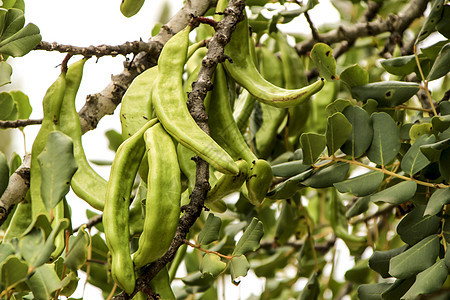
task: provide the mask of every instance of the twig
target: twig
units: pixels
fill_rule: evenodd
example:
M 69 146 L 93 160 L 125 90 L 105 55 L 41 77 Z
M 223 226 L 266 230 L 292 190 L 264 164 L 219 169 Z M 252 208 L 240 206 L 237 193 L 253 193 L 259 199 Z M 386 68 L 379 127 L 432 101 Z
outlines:
M 189 246 L 199 250 L 206 253 L 211 253 L 219 256 L 226 259 L 230 260 L 234 257 L 232 256 L 228 256 L 215 251 L 212 251 L 202 248 L 201 245 L 197 245 L 189 242 L 188 240 L 184 240 L 184 243 Z
M 305 10 L 304 15 L 309 25 L 312 35 L 313 39 L 317 42 L 321 41 L 320 40 L 320 36 L 317 29 L 314 25 L 310 17 L 308 12 L 306 11 Z
M 428 1 L 426 0 L 411 0 L 405 7 L 396 17 L 392 17 L 385 20 L 378 20 L 370 22 L 362 22 L 348 26 L 341 26 L 337 29 L 320 35 L 321 41 L 330 45 L 338 42 L 355 40 L 362 37 L 371 36 L 375 36 L 381 33 L 394 30 L 399 30 L 403 28 L 407 28 L 415 19 L 421 16 L 426 8 Z M 298 43 L 295 47 L 299 55 L 304 55 L 311 50 L 314 45 L 315 41 L 314 38 Z
M 88 222 L 79 226 L 74 229 L 73 228 L 73 232 L 77 232 L 82 226 L 85 226 L 87 230 L 98 224 L 101 222 L 102 222 L 102 214 L 99 214 L 89 219 Z
M 4 121 L 0 120 L 0 128 L 15 128 L 24 127 L 30 125 L 38 125 L 42 123 L 42 119 L 17 119 L 19 120 L 8 121 Z
M 225 10 L 223 20 L 218 24 L 216 33 L 211 40 L 208 47 L 208 51 L 203 61 L 202 66 L 199 72 L 198 79 L 193 85 L 193 89 L 188 98 L 188 107 L 192 116 L 198 125 L 207 132 L 209 131 L 206 114 L 204 110 L 203 101 L 209 86 L 210 87 L 212 75 L 218 63 L 224 58 L 223 53 L 224 46 L 227 44 L 236 25 L 243 17 L 243 12 L 245 8 L 245 2 L 242 0 L 231 0 L 228 6 Z M 210 187 L 208 182 L 209 170 L 209 164 L 197 157 L 195 160 L 197 166 L 195 186 L 190 197 L 191 201 L 185 208 L 185 212 L 179 221 L 174 239 L 165 255 L 153 263 L 143 269 L 142 276 L 137 279 L 135 291 L 130 295 L 122 293 L 114 297 L 114 299 L 127 299 L 134 296 L 137 292 L 146 289 L 150 282 L 157 273 L 174 258 L 178 248 L 182 245 L 190 228 L 195 222 L 200 215 L 203 207 L 206 194 Z

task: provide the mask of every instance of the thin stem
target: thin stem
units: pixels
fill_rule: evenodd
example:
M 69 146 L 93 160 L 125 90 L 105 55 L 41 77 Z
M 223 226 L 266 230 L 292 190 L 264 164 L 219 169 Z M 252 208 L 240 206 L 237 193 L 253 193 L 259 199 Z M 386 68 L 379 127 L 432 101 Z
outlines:
M 193 244 L 188 241 L 189 240 L 184 240 L 184 243 L 203 252 L 208 253 L 216 254 L 217 255 L 221 257 L 226 259 L 230 260 L 235 256 L 230 256 L 224 255 L 218 252 L 212 251 L 203 248 L 202 249 L 200 245 Z
M 24 127 L 30 125 L 37 125 L 42 124 L 42 119 L 17 119 L 19 120 L 8 121 L 4 121 L 0 120 L 0 128 L 15 128 Z
M 428 88 L 428 82 L 425 78 L 421 67 L 417 52 L 417 47 L 415 44 L 414 49 L 414 54 L 415 58 L 419 71 L 421 78 L 424 83 L 424 88 L 426 93 L 434 115 L 437 116 L 437 112 L 434 105 L 432 100 L 431 95 Z

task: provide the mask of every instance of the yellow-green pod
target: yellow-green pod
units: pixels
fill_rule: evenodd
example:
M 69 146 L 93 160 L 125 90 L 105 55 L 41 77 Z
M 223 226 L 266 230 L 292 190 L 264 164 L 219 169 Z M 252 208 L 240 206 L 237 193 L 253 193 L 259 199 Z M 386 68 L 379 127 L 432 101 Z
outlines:
M 105 203 L 102 222 L 104 227 L 106 241 L 111 254 L 111 274 L 114 280 L 122 290 L 129 294 L 133 292 L 135 285 L 135 278 L 134 267 L 130 252 L 129 243 L 129 212 L 130 198 L 133 185 L 140 163 L 145 152 L 145 145 L 143 137 L 145 131 L 156 123 L 157 119 L 152 119 L 137 132 L 120 145 L 116 153 L 112 166 L 105 199 Z
M 189 148 L 220 172 L 228 174 L 236 174 L 240 171 L 233 160 L 210 136 L 200 129 L 190 114 L 186 104 L 186 96 L 183 90 L 182 78 L 189 42 L 189 37 L 190 27 L 188 26 L 170 39 L 163 48 L 158 61 L 159 74 L 157 79 L 153 88 L 152 103 L 158 118 L 167 132 L 179 142 Z
M 168 249 L 175 234 L 180 214 L 181 186 L 180 169 L 178 161 L 176 148 L 171 137 L 164 129 L 161 124 L 157 124 L 145 132 L 144 136 L 147 152 L 149 170 L 147 188 L 147 195 L 145 207 L 146 212 L 143 230 L 139 240 L 139 246 L 137 251 L 133 255 L 133 260 L 136 267 L 141 267 L 150 263 L 162 257 Z
M 122 0 L 121 4 L 120 5 L 120 10 L 125 17 L 131 17 L 138 13 L 145 1 L 146 0 Z
M 263 201 L 270 186 L 273 178 L 273 174 L 272 169 L 270 165 L 267 161 L 260 159 L 254 161 L 251 167 L 246 185 L 248 192 L 248 200 L 254 205 L 259 205 Z
M 205 201 L 205 205 L 212 203 L 214 203 L 219 200 L 232 193 L 239 191 L 242 186 L 246 180 L 249 169 L 247 162 L 244 160 L 240 160 L 236 162 L 239 168 L 239 172 L 237 176 L 229 175 L 224 175 L 218 179 L 217 183 L 213 187 L 208 193 Z

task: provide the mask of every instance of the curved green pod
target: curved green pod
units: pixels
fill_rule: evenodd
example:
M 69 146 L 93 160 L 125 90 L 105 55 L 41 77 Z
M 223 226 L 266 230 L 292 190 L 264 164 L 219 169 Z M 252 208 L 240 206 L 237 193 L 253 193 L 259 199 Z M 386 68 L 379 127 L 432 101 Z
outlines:
M 298 89 L 285 89 L 274 85 L 264 79 L 257 69 L 250 55 L 249 44 L 249 38 L 248 19 L 247 18 L 237 24 L 236 28 L 231 37 L 230 41 L 225 48 L 225 54 L 231 58 L 232 62 L 227 60 L 224 64 L 227 70 L 236 81 L 260 101 L 267 104 L 278 107 L 290 107 L 295 106 L 304 102 L 312 95 L 320 91 L 324 84 L 323 80 L 319 80 L 311 85 Z
M 139 247 L 133 256 L 133 260 L 136 267 L 141 267 L 150 263 L 162 257 L 168 249 L 175 234 L 180 214 L 181 182 L 176 148 L 171 137 L 160 124 L 156 124 L 145 132 L 144 137 L 147 153 L 149 168 L 147 195 L 145 207 L 146 211 L 143 231 L 139 239 Z
M 99 210 L 103 210 L 105 199 L 105 195 L 107 187 L 107 181 L 96 172 L 91 166 L 86 158 L 82 143 L 82 134 L 80 122 L 75 103 L 76 95 L 82 79 L 83 70 L 86 59 L 82 59 L 69 66 L 66 76 L 66 85 L 65 92 L 61 107 L 60 116 L 60 130 L 72 139 L 73 145 L 74 156 L 78 166 L 77 170 L 73 176 L 71 182 L 72 189 L 76 195 L 85 201 L 94 208 Z
M 102 222 L 104 227 L 106 241 L 112 257 L 111 268 L 111 274 L 114 280 L 126 293 L 131 294 L 135 286 L 135 275 L 133 262 L 131 258 L 129 244 L 129 210 L 130 198 L 133 185 L 140 163 L 145 152 L 145 143 L 143 137 L 145 131 L 156 123 L 157 119 L 152 119 L 137 132 L 120 145 L 113 162 L 107 188 Z
M 138 13 L 145 1 L 146 0 L 122 0 L 121 4 L 120 5 L 120 10 L 122 14 L 126 17 L 131 17 Z
M 62 101 L 64 96 L 66 84 L 66 72 L 63 71 L 52 85 L 48 89 L 43 100 L 43 113 L 44 115 L 41 127 L 36 137 L 32 147 L 30 171 L 30 190 L 32 213 L 33 220 L 41 213 L 48 215 L 48 213 L 41 196 L 41 177 L 40 166 L 37 158 L 44 148 L 46 144 L 47 138 L 50 132 L 58 129 L 59 119 Z
M 182 77 L 189 41 L 189 35 L 190 27 L 188 26 L 170 39 L 163 48 L 158 61 L 159 74 L 157 79 L 153 88 L 152 103 L 158 118 L 168 133 L 174 137 L 179 142 L 189 148 L 219 171 L 226 174 L 236 174 L 240 171 L 231 157 L 208 135 L 200 129 L 190 114 L 186 104 L 186 97 L 183 91 Z
M 220 200 L 226 196 L 238 191 L 239 191 L 242 186 L 246 180 L 249 169 L 248 164 L 245 160 L 240 160 L 236 162 L 239 168 L 239 174 L 235 176 L 231 175 L 224 175 L 218 179 L 216 183 L 208 193 L 205 201 L 205 205 L 216 202 L 216 201 Z

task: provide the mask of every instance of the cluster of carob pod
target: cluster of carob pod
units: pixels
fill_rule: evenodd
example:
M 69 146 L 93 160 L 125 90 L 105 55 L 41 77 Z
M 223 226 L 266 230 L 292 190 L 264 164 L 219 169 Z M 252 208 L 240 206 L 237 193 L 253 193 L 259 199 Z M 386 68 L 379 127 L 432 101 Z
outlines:
M 106 241 L 111 254 L 111 275 L 120 288 L 130 294 L 135 289 L 136 270 L 157 260 L 167 251 L 175 234 L 180 214 L 181 205 L 187 204 L 195 182 L 195 163 L 190 159 L 196 154 L 211 165 L 210 182 L 212 188 L 208 193 L 205 203 L 208 208 L 223 212 L 227 207 L 222 197 L 240 190 L 252 204 L 259 205 L 266 195 L 273 178 L 271 166 L 266 160 L 258 158 L 249 147 L 241 132 L 242 128 L 234 117 L 230 96 L 236 88 L 236 83 L 248 91 L 249 95 L 267 105 L 282 109 L 298 106 L 323 87 L 323 79 L 301 89 L 285 89 L 272 84 L 265 80 L 256 68 L 252 52 L 253 42 L 249 35 L 248 23 L 246 19 L 238 24 L 229 43 L 225 48 L 225 54 L 232 59 L 217 66 L 213 81 L 214 87 L 205 100 L 205 106 L 209 115 L 210 136 L 200 129 L 188 111 L 186 102 L 191 83 L 196 80 L 198 69 L 192 72 L 183 87 L 183 75 L 186 62 L 199 47 L 195 44 L 189 47 L 190 26 L 180 31 L 166 43 L 159 58 L 158 65 L 140 74 L 132 83 L 122 101 L 120 117 L 124 142 L 119 146 L 111 168 L 110 178 L 107 182 L 91 168 L 85 157 L 81 142 L 81 130 L 75 106 L 75 98 L 82 76 L 85 59 L 72 64 L 49 89 L 44 100 L 44 119 L 41 130 L 33 146 L 31 172 L 31 190 L 33 217 L 46 212 L 40 193 L 39 168 L 37 157 L 43 150 L 48 134 L 53 131 L 60 131 L 71 138 L 78 168 L 72 178 L 71 185 L 74 192 L 93 207 L 102 211 Z M 133 203 L 130 209 L 130 200 L 137 173 L 142 178 L 141 185 L 146 189 L 145 204 Z M 129 245 L 130 235 L 139 236 L 138 250 L 131 254 Z M 160 280 L 162 285 L 168 283 L 167 271 L 163 269 L 154 281 Z M 188 188 L 182 192 L 182 172 L 188 180 Z M 55 251 L 55 255 L 64 248 L 64 238 L 62 234 L 61 249 Z

